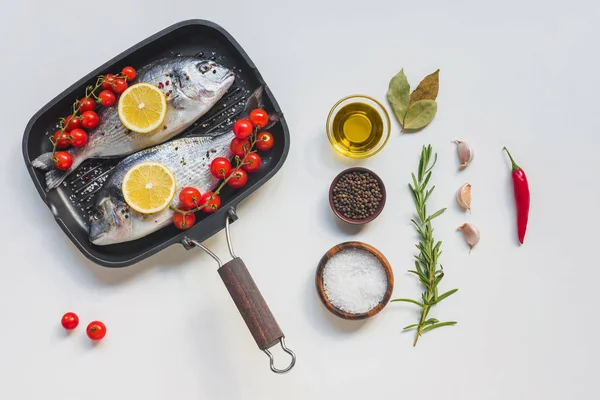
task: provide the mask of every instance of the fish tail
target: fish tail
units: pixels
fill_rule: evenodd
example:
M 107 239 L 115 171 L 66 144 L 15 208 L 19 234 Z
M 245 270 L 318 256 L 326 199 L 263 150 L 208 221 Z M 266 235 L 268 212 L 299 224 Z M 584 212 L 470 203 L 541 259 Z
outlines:
M 63 182 L 66 177 L 84 161 L 85 157 L 78 156 L 80 153 L 74 149 L 68 150 L 68 152 L 73 156 L 73 163 L 70 169 L 66 171 L 58 170 L 53 167 L 52 156 L 52 152 L 44 153 L 32 161 L 32 166 L 41 170 L 48 171 L 45 176 L 46 182 L 46 190 L 49 191 L 55 188 Z
M 52 152 L 48 152 L 41 155 L 34 160 L 32 162 L 32 166 L 39 169 L 45 170 L 49 170 L 53 166 L 52 159 Z
M 263 93 L 263 87 L 259 86 L 252 94 L 247 100 L 244 109 L 244 114 L 247 115 L 254 109 L 259 108 L 263 108 L 264 104 L 262 95 Z

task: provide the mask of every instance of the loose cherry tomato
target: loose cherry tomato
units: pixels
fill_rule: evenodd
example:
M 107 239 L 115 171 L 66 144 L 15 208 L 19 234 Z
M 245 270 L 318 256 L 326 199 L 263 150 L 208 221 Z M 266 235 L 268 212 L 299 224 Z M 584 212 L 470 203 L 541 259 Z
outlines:
M 255 145 L 257 149 L 261 151 L 265 151 L 269 150 L 273 147 L 274 143 L 274 139 L 272 135 L 268 132 L 262 132 L 257 135 L 257 139 Z
M 92 340 L 96 341 L 100 340 L 104 338 L 106 334 L 106 328 L 105 324 L 100 321 L 93 321 L 88 324 L 86 331 L 88 337 Z
M 127 81 L 131 82 L 132 81 L 134 80 L 136 76 L 136 72 L 134 68 L 130 66 L 129 66 L 122 68 L 122 75 L 126 76 Z
M 99 122 L 99 118 L 97 114 L 93 111 L 87 111 L 83 113 L 82 114 L 82 127 L 86 129 L 91 129 L 95 128 L 98 124 Z
M 88 136 L 86 132 L 82 129 L 75 129 L 69 133 L 69 143 L 75 147 L 77 148 L 82 147 L 86 144 L 88 140 Z
M 70 153 L 63 151 L 59 151 L 54 154 L 53 163 L 56 168 L 60 170 L 66 170 L 70 169 L 73 163 L 73 159 Z
M 82 127 L 81 120 L 79 117 L 72 118 L 74 117 L 72 115 L 68 115 L 65 119 L 64 123 L 66 127 L 66 131 L 70 131 L 74 129 L 78 129 Z
M 98 94 L 100 104 L 105 107 L 110 107 L 114 105 L 116 101 L 116 97 L 114 93 L 110 90 L 103 90 Z
M 249 115 L 249 119 L 252 124 L 261 128 L 265 127 L 267 125 L 269 118 L 268 114 L 264 110 L 260 109 L 253 109 Z
M 79 324 L 79 320 L 78 315 L 72 312 L 66 312 L 68 313 L 64 314 L 61 320 L 61 323 L 64 329 L 68 330 L 72 330 L 76 328 Z
M 232 140 L 230 148 L 233 154 L 239 157 L 243 157 L 248 150 L 249 152 L 251 145 L 250 147 L 250 142 L 246 139 L 240 139 L 236 137 Z
M 79 111 L 82 113 L 86 111 L 94 111 L 96 106 L 96 105 L 95 101 L 91 98 L 87 97 L 89 98 L 82 98 L 79 103 Z
M 69 133 L 65 130 L 61 135 L 61 130 L 57 130 L 53 136 L 53 140 L 56 144 L 56 148 L 62 149 L 66 148 L 70 145 L 69 140 Z
M 240 119 L 235 122 L 233 126 L 233 131 L 236 137 L 242 139 L 244 139 L 251 135 L 253 131 L 253 127 L 251 122 L 245 119 Z
M 115 76 L 112 74 L 107 74 L 104 76 L 104 80 L 102 84 L 103 89 L 110 90 L 112 90 L 115 83 Z
M 253 172 L 257 171 L 260 167 L 261 163 L 261 159 L 259 155 L 257 153 L 253 152 L 246 156 L 245 161 L 242 167 L 246 172 Z
M 190 228 L 194 225 L 196 218 L 194 213 L 190 213 L 185 215 L 178 212 L 176 212 L 173 218 L 173 222 L 176 227 L 181 230 L 186 230 Z
M 114 85 L 112 89 L 116 94 L 120 94 L 124 92 L 127 89 L 128 85 L 125 79 L 120 78 L 116 78 L 114 82 Z
M 237 171 L 235 170 L 230 174 L 230 178 L 227 182 L 228 185 L 233 188 L 241 188 L 247 183 L 248 177 L 247 173 L 242 169 L 238 169 Z
M 193 209 L 197 207 L 203 203 L 200 202 L 201 194 L 199 190 L 193 187 L 185 187 L 180 190 L 179 197 L 182 206 L 187 209 Z
M 227 158 L 223 157 L 217 157 L 211 162 L 210 169 L 213 176 L 217 178 L 222 179 L 229 175 L 231 168 L 231 163 Z
M 214 212 L 220 208 L 221 202 L 219 195 L 214 195 L 214 197 L 209 201 L 210 197 L 213 196 L 213 192 L 208 192 L 201 196 L 200 204 L 205 204 L 208 200 L 208 204 L 203 208 L 203 212 L 210 213 Z

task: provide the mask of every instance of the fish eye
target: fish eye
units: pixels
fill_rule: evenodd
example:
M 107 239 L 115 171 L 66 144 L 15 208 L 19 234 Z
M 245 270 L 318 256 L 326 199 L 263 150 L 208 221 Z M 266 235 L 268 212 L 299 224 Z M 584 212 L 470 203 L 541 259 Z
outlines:
M 101 210 L 97 210 L 93 215 L 94 220 L 98 220 L 102 218 L 103 216 L 103 212 Z
M 212 69 L 212 65 L 210 63 L 206 62 L 198 64 L 198 68 L 201 73 L 204 74 L 208 72 Z

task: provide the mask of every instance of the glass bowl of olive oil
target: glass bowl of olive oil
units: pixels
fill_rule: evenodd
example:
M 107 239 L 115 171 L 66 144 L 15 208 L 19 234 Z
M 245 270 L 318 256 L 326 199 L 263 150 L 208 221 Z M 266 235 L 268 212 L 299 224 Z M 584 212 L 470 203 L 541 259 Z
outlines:
M 343 155 L 352 158 L 367 158 L 379 152 L 386 144 L 390 135 L 390 118 L 383 105 L 373 98 L 363 95 L 352 95 L 341 99 L 335 104 L 328 115 L 326 128 L 328 138 L 333 148 Z

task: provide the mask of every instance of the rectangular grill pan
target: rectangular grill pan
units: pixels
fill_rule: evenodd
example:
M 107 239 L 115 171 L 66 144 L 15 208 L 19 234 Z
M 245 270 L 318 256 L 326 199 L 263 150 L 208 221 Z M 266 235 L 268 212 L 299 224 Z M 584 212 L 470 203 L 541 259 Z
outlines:
M 23 140 L 23 154 L 28 171 L 42 199 L 52 212 L 57 223 L 80 251 L 90 260 L 105 267 L 125 267 L 144 259 L 175 243 L 184 243 L 186 238 L 201 242 L 224 228 L 226 214 L 240 202 L 268 180 L 280 169 L 286 159 L 290 143 L 289 131 L 281 110 L 271 92 L 254 64 L 233 37 L 222 28 L 214 23 L 203 20 L 189 20 L 178 23 L 159 32 L 130 48 L 90 73 L 48 103 L 31 118 L 25 130 Z M 222 204 L 221 209 L 213 214 L 198 213 L 199 219 L 195 226 L 187 231 L 182 232 L 171 226 L 133 242 L 107 246 L 95 246 L 88 241 L 88 222 L 96 193 L 120 159 L 102 160 L 87 160 L 56 189 L 46 193 L 44 172 L 31 166 L 31 161 L 44 152 L 52 150 L 47 136 L 55 132 L 58 118 L 67 114 L 74 100 L 85 93 L 85 87 L 95 82 L 98 75 L 119 71 L 126 65 L 141 67 L 158 58 L 179 55 L 196 55 L 203 54 L 205 58 L 211 58 L 236 72 L 236 82 L 215 106 L 182 134 L 175 138 L 180 138 L 191 132 L 199 134 L 217 129 L 228 129 L 241 111 L 248 96 L 259 86 L 263 87 L 263 99 L 267 110 L 278 112 L 281 116 L 280 122 L 270 129 L 276 139 L 274 147 L 263 156 L 263 165 L 259 171 L 249 176 L 248 184 L 242 189 L 232 190 L 227 187 L 221 192 Z

